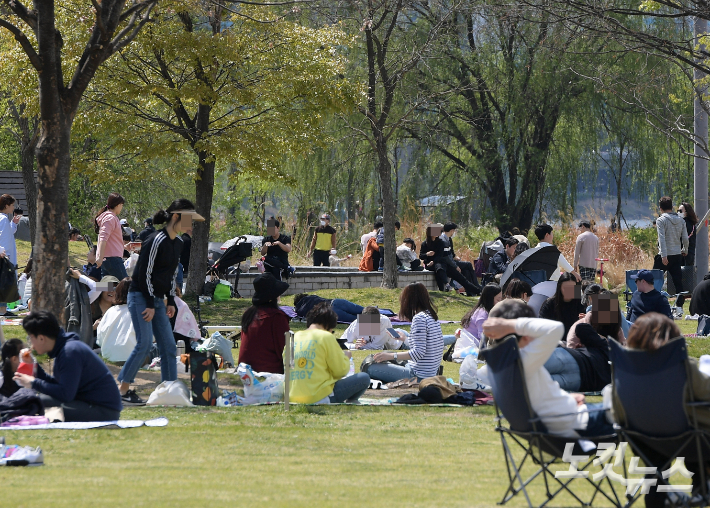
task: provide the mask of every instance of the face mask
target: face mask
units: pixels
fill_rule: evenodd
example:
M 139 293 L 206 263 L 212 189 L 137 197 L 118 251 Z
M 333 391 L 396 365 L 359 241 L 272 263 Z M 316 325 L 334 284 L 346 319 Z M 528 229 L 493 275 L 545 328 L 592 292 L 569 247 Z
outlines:
M 678 215 L 681 217 L 685 217 L 687 215 L 684 212 L 680 211 L 678 211 Z
M 320 224 L 321 226 L 325 226 L 326 224 L 326 222 L 322 220 L 321 219 Z

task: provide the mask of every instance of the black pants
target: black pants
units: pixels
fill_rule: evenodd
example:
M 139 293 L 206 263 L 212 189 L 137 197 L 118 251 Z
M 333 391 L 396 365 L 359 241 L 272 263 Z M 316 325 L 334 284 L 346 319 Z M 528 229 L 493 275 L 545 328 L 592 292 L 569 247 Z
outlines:
M 75 400 L 67 403 L 63 403 L 50 396 L 43 394 L 38 394 L 45 408 L 52 407 L 62 407 L 66 422 L 78 422 L 109 421 L 118 420 L 120 417 L 120 411 L 101 406 L 89 404 L 87 402 Z
M 329 257 L 329 251 L 315 250 L 313 252 L 313 266 L 330 266 Z
M 480 286 L 477 279 L 472 263 L 463 261 L 455 261 L 456 265 L 461 269 L 461 274 L 470 282 L 475 286 L 477 286 L 480 291 Z
M 277 280 L 282 280 L 283 277 L 287 279 L 289 275 L 288 268 L 289 267 L 288 263 L 284 263 L 282 260 L 275 256 L 266 256 L 264 260 L 264 266 L 265 272 L 271 273 Z
M 439 290 L 443 291 L 450 277 L 465 288 L 467 295 L 472 296 L 480 293 L 480 289 L 467 280 L 457 269 L 457 267 L 453 260 L 449 258 L 434 263 L 435 276 Z
M 379 265 L 380 267 L 380 254 L 379 250 L 374 250 L 372 252 L 373 270 L 377 272 Z
M 668 265 L 663 265 L 660 255 L 656 256 L 654 262 L 654 269 L 659 269 L 667 272 L 670 276 L 672 278 L 676 294 L 682 292 L 682 275 L 683 257 L 680 253 L 676 255 L 671 255 L 667 256 L 668 261 Z
M 424 268 L 421 265 L 421 260 L 417 259 L 414 260 L 410 262 L 410 267 L 411 271 L 423 271 Z

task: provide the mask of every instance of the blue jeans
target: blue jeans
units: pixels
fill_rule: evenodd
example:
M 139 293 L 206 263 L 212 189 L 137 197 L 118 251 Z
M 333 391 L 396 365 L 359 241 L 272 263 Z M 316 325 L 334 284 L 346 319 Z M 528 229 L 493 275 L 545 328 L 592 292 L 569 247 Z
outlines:
M 335 299 L 331 301 L 331 306 L 338 316 L 338 321 L 351 322 L 357 320 L 357 316 L 365 309 L 361 306 L 344 299 Z
M 172 329 L 166 311 L 166 307 L 162 298 L 154 298 L 155 313 L 153 318 L 149 323 L 143 319 L 142 312 L 147 308 L 145 296 L 139 292 L 128 292 L 128 307 L 136 335 L 136 345 L 126 361 L 118 377 L 119 382 L 133 383 L 136 375 L 150 351 L 154 335 L 160 352 L 161 360 L 161 381 L 173 381 L 177 379 L 177 368 L 176 361 L 177 349 Z
M 103 277 L 110 275 L 116 277 L 120 281 L 127 277 L 127 273 L 122 258 L 118 257 L 106 257 L 103 262 L 101 268 L 101 273 Z
M 596 403 L 592 404 L 587 404 L 587 408 L 590 412 L 587 428 L 583 430 L 576 429 L 576 432 L 583 437 L 591 437 L 609 435 L 614 432 L 613 425 L 608 422 L 606 418 L 605 411 L 602 411 L 603 403 Z
M 409 379 L 416 376 L 420 381 L 422 378 L 417 377 L 410 365 L 402 366 L 387 362 L 388 363 L 375 363 L 370 365 L 367 372 L 372 380 L 379 380 L 385 383 L 393 382 L 402 379 Z
M 183 281 L 184 275 L 184 270 L 183 266 L 180 262 L 178 265 L 177 271 L 176 282 L 176 286 L 182 290 Z
M 576 361 L 566 349 L 558 346 L 544 365 L 550 374 L 553 380 L 558 382 L 560 388 L 566 391 L 578 391 L 581 383 L 581 376 L 579 367 Z
M 358 400 L 359 397 L 363 395 L 369 386 L 370 382 L 370 376 L 366 373 L 360 372 L 351 376 L 343 378 L 336 382 L 333 388 L 333 395 L 329 398 L 331 403 L 353 402 Z

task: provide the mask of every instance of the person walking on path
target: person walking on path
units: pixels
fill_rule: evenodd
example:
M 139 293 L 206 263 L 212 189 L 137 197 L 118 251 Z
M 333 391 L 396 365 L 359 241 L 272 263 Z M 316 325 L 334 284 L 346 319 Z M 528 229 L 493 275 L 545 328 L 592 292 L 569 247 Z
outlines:
M 110 193 L 108 199 L 107 204 L 95 218 L 95 231 L 98 235 L 96 261 L 97 267 L 101 268 L 102 277 L 110 275 L 122 280 L 128 276 L 123 261 L 124 244 L 123 239 L 123 230 L 118 217 L 122 210 L 125 202 L 124 198 L 118 193 Z
M 594 281 L 596 274 L 596 260 L 599 256 L 599 239 L 591 230 L 591 222 L 584 220 L 579 223 L 580 233 L 576 240 L 573 266 L 575 271 L 579 273 L 582 280 Z
M 683 259 L 684 266 L 694 266 L 695 262 L 696 243 L 697 237 L 696 232 L 696 227 L 699 221 L 695 212 L 691 204 L 684 201 L 678 209 L 678 215 L 684 218 L 685 223 L 688 236 L 689 243 L 687 255 Z
M 148 238 L 143 244 L 133 275 L 128 294 L 128 307 L 136 336 L 136 345 L 126 361 L 118 377 L 123 404 L 134 405 L 144 404 L 134 390 L 129 390 L 152 345 L 154 336 L 159 349 L 161 358 L 161 381 L 173 381 L 177 379 L 177 366 L 175 360 L 177 350 L 170 319 L 175 315 L 177 307 L 175 303 L 177 270 L 183 245 L 181 233 L 191 226 L 191 220 L 204 221 L 203 217 L 196 213 L 194 206 L 188 199 L 177 199 L 165 211 L 161 210 L 156 213 L 153 219 L 154 224 L 167 224 L 164 228 Z M 163 300 L 167 297 L 167 306 Z
M 17 229 L 17 225 L 21 217 L 20 215 L 14 216 L 15 203 L 16 201 L 14 197 L 8 194 L 3 194 L 0 198 L 0 246 L 4 251 L 3 255 L 8 258 L 14 267 L 17 268 L 17 254 L 15 236 Z M 0 316 L 6 313 L 6 302 L 0 303 Z
M 654 262 L 654 269 L 659 269 L 668 272 L 673 281 L 676 295 L 682 291 L 682 273 L 683 257 L 688 253 L 689 242 L 686 224 L 683 218 L 673 213 L 673 206 L 671 197 L 664 196 L 659 201 L 659 207 L 662 215 L 656 221 L 659 249 L 659 253 Z
M 313 258 L 313 266 L 330 266 L 329 258 L 330 250 L 336 248 L 336 230 L 330 224 L 330 216 L 327 214 L 323 214 L 320 219 L 320 225 L 316 229 L 309 250 L 312 254 Z

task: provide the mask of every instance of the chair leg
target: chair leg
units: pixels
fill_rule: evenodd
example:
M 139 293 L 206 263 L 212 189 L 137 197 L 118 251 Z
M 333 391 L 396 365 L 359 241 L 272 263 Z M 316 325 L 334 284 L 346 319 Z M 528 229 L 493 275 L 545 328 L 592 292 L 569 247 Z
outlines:
M 525 487 L 530 480 L 524 483 L 520 475 L 520 469 L 525 461 L 529 453 L 527 449 L 519 467 L 517 467 L 512 453 L 503 434 L 501 433 L 502 442 L 507 463 L 511 466 L 520 485 L 520 489 L 516 490 L 514 487 L 514 481 L 510 473 L 510 469 L 508 469 L 508 473 L 511 478 L 511 483 L 502 500 L 497 504 L 504 504 L 522 490 L 527 502 L 529 508 L 534 508 Z M 511 493 L 508 498 L 507 496 L 510 491 Z M 507 461 L 509 456 L 510 462 Z

